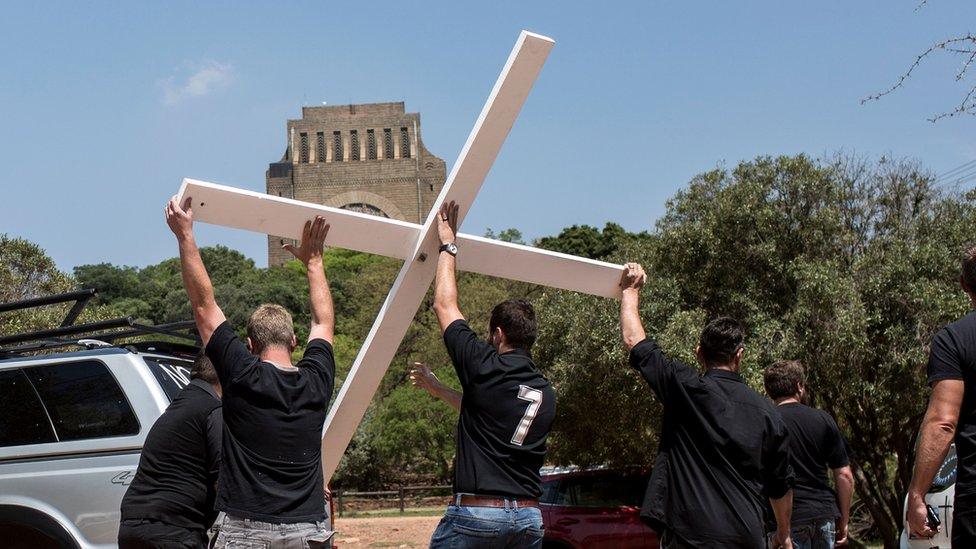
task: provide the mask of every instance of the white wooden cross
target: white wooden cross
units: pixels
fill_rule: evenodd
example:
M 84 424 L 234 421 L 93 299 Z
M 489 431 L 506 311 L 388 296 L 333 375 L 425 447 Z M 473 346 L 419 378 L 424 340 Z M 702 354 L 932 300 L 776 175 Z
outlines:
M 459 222 L 463 219 L 490 169 L 555 41 L 523 30 L 424 225 L 389 219 L 185 178 L 178 196 L 191 196 L 195 220 L 293 239 L 301 237 L 302 221 L 322 214 L 331 225 L 327 245 L 403 259 L 404 263 L 326 419 L 323 435 L 323 468 L 326 481 L 330 479 L 370 403 L 435 275 L 439 244 L 435 222 L 440 203 L 453 200 L 460 205 Z M 459 233 L 457 266 L 462 270 L 612 298 L 620 296 L 618 282 L 623 266 Z

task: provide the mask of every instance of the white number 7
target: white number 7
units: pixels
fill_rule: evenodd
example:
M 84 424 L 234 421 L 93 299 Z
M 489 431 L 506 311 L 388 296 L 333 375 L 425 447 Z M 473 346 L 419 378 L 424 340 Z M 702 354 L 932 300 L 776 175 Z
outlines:
M 510 442 L 521 447 L 527 434 L 543 400 L 543 395 L 542 391 L 520 384 L 518 398 L 530 402 Z

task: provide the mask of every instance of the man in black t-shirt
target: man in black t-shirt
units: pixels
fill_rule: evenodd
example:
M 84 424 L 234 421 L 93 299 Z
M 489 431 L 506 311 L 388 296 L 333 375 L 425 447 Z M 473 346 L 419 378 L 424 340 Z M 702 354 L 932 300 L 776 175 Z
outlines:
M 293 367 L 290 357 L 297 345 L 290 314 L 279 305 L 261 305 L 248 320 L 246 345 L 236 334 L 215 301 L 212 285 L 193 238 L 191 198 L 179 205 L 174 197 L 167 207 L 166 218 L 179 243 L 183 279 L 200 336 L 213 363 L 223 390 L 223 439 L 216 508 L 226 513 L 217 540 L 217 547 L 257 544 L 273 549 L 325 545 L 333 533 L 325 528 L 325 502 L 323 473 L 321 465 L 321 434 L 334 383 L 335 367 L 332 346 L 334 327 L 333 305 L 322 262 L 323 246 L 329 227 L 321 217 L 305 223 L 300 246 L 284 246 L 306 267 L 309 284 L 312 322 L 303 358 Z
M 791 523 L 792 539 L 795 549 L 830 548 L 847 542 L 850 507 L 854 484 L 845 442 L 834 419 L 826 412 L 801 404 L 805 390 L 805 377 L 802 365 L 797 361 L 780 361 L 768 367 L 764 373 L 764 384 L 767 394 L 776 404 L 789 432 L 792 463 L 796 475 Z M 836 494 L 828 482 L 826 469 L 831 469 L 837 488 Z
M 453 501 L 431 538 L 431 547 L 534 548 L 542 546 L 543 526 L 538 500 L 541 493 L 540 469 L 545 460 L 547 439 L 555 412 L 555 394 L 549 382 L 537 369 L 529 353 L 537 332 L 535 314 L 530 304 L 521 300 L 507 300 L 493 309 L 489 324 L 488 341 L 480 340 L 459 311 L 454 258 L 460 252 L 455 242 L 458 206 L 453 202 L 442 206 L 438 216 L 438 231 L 441 243 L 435 285 L 434 307 L 448 352 L 462 386 L 454 468 Z
M 214 505 L 220 456 L 222 423 L 220 394 L 221 388 L 210 360 L 202 354 L 197 357 L 191 370 L 191 381 L 173 400 L 164 412 L 154 423 L 146 437 L 136 473 L 121 502 L 121 519 L 118 541 L 120 549 L 160 549 L 194 547 L 206 548 L 208 541 L 207 531 L 217 516 Z
M 654 463 L 641 515 L 662 537 L 662 547 L 699 548 L 711 547 L 760 549 L 765 547 L 764 516 L 767 499 L 773 507 L 777 529 L 770 542 L 774 549 L 791 547 L 789 526 L 794 475 L 790 463 L 786 428 L 775 406 L 748 386 L 738 374 L 744 350 L 744 327 L 735 320 L 724 316 L 709 322 L 702 332 L 696 354 L 705 374 L 665 356 L 654 340 L 646 336 L 638 311 L 639 293 L 647 278 L 641 265 L 629 263 L 622 274 L 621 324 L 623 339 L 630 352 L 630 364 L 641 373 L 664 408 L 659 453 Z
M 906 517 L 910 534 L 928 539 L 936 534 L 937 528 L 928 524 L 925 498 L 954 438 L 958 457 L 957 474 L 951 530 L 952 548 L 976 548 L 976 312 L 971 312 L 962 318 L 944 327 L 932 339 L 927 369 L 928 381 L 932 391 L 920 431 L 912 480 L 909 486 Z M 970 300 L 971 308 L 976 309 L 976 246 L 971 246 L 963 255 L 961 267 L 960 284 Z

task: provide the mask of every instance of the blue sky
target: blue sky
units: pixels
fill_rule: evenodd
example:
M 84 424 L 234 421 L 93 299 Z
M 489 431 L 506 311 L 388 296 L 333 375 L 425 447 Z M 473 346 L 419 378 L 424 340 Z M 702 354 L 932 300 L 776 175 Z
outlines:
M 399 101 L 421 114 L 427 148 L 452 165 L 521 28 L 552 36 L 558 42 L 465 224 L 467 233 L 516 226 L 529 238 L 553 234 L 570 224 L 617 222 L 632 230 L 648 229 L 663 212 L 665 201 L 698 172 L 763 154 L 824 154 L 840 149 L 871 155 L 910 156 L 940 174 L 976 157 L 976 118 L 963 116 L 933 124 L 925 119 L 957 104 L 967 84 L 953 81 L 959 59 L 937 59 L 921 68 L 905 88 L 882 101 L 861 106 L 858 100 L 891 84 L 921 50 L 940 38 L 974 29 L 976 3 L 938 0 L 916 11 L 916 2 L 783 1 L 727 2 L 380 2 L 283 2 L 256 4 L 241 2 L 92 3 L 26 2 L 7 5 L 0 21 L 0 186 L 0 232 L 28 238 L 43 246 L 63 269 L 101 261 L 140 266 L 176 255 L 176 246 L 162 219 L 163 204 L 186 176 L 263 191 L 265 168 L 285 150 L 285 119 L 299 117 L 302 104 Z M 199 240 L 204 244 L 224 243 L 266 264 L 263 236 L 200 225 Z

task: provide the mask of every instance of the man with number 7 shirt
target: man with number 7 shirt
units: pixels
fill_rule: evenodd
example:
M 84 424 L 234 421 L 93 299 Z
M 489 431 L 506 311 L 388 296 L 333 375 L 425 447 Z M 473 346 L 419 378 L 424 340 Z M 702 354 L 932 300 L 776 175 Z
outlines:
M 435 284 L 434 307 L 448 352 L 462 386 L 460 414 L 458 423 L 452 501 L 431 538 L 431 548 L 450 547 L 536 548 L 542 546 L 543 526 L 538 500 L 541 494 L 540 467 L 544 464 L 547 438 L 555 413 L 555 393 L 549 382 L 537 369 L 529 353 L 538 331 L 532 305 L 522 300 L 507 300 L 492 310 L 487 341 L 480 339 L 465 320 L 459 309 L 454 259 L 460 251 L 456 243 L 456 230 L 459 207 L 453 202 L 441 206 L 437 220 L 440 245 Z

